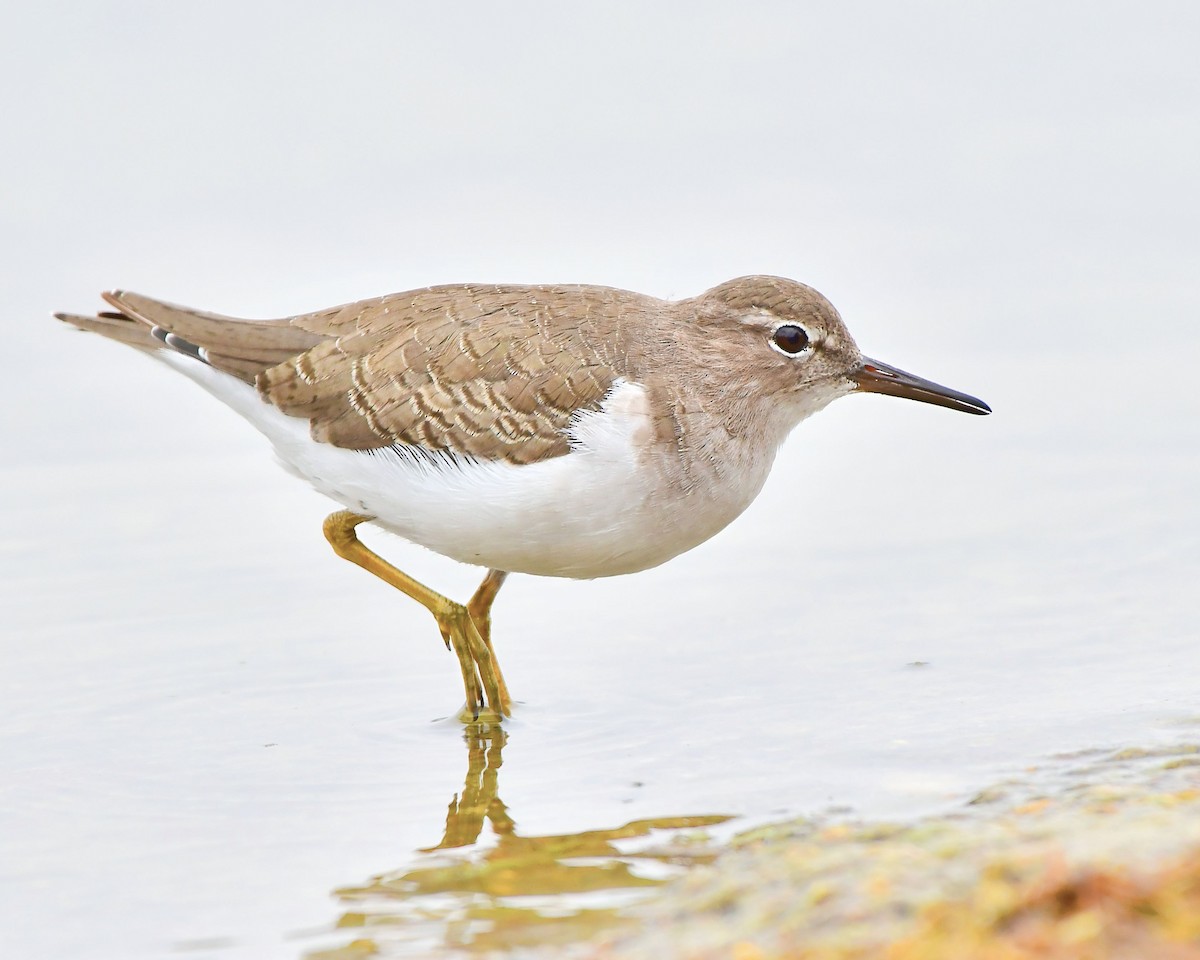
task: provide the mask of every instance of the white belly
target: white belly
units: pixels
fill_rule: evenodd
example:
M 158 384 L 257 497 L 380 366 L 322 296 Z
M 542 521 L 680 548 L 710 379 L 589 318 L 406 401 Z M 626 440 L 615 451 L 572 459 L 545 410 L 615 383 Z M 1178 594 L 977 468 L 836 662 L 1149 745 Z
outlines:
M 173 363 L 256 425 L 271 440 L 283 465 L 352 511 L 374 517 L 381 526 L 409 540 L 464 563 L 536 575 L 589 578 L 629 573 L 655 566 L 705 541 L 739 515 L 760 491 L 773 459 L 768 455 L 726 475 L 720 482 L 697 483 L 686 492 L 675 488 L 646 456 L 650 433 L 644 388 L 631 383 L 617 385 L 601 412 L 580 414 L 571 431 L 573 450 L 567 455 L 529 465 L 407 455 L 390 448 L 367 452 L 349 451 L 311 440 L 307 421 L 291 417 L 264 403 L 252 387 L 195 363 Z

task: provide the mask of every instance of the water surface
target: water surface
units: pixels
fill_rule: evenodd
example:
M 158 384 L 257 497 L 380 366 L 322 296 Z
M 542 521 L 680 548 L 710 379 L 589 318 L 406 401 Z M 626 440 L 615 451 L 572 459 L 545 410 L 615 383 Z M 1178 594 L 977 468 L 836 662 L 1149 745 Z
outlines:
M 1142 411 L 1045 405 L 1006 370 L 971 357 L 968 384 L 997 407 L 987 420 L 881 398 L 848 398 L 801 427 L 783 453 L 767 491 L 739 523 L 695 552 L 645 575 L 582 583 L 514 577 L 497 602 L 494 636 L 519 708 L 505 730 L 502 779 L 456 850 L 478 842 L 478 855 L 517 838 L 603 836 L 632 824 L 697 825 L 735 817 L 710 833 L 813 812 L 902 818 L 960 802 L 1005 772 L 1068 749 L 1172 741 L 1200 714 L 1196 633 L 1197 531 L 1195 422 L 1165 429 Z M 114 365 L 114 382 L 80 409 L 77 396 L 37 415 L 42 430 L 71 417 L 88 425 L 79 446 L 54 458 L 8 465 L 0 476 L 5 501 L 27 503 L 4 537 L 6 906 L 21 943 L 42 945 L 44 955 L 294 956 L 339 942 L 331 926 L 355 910 L 347 892 L 420 870 L 445 832 L 448 802 L 464 803 L 474 748 L 451 716 L 461 703 L 457 669 L 425 612 L 330 553 L 318 530 L 326 503 L 275 467 L 258 435 L 193 388 L 135 355 L 48 326 L 38 332 L 81 374 L 98 352 Z M 384 535 L 371 541 L 402 567 L 460 597 L 473 587 L 473 573 Z M 1183 384 L 1157 382 L 1148 400 L 1175 411 L 1196 405 Z M 610 905 L 630 892 L 614 881 Z M 162 403 L 129 406 L 141 394 Z

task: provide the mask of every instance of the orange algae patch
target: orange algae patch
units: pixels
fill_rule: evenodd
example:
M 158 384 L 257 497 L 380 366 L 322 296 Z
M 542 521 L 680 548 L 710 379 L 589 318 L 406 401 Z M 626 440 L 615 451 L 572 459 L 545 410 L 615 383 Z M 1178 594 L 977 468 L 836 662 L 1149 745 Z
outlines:
M 585 955 L 594 960 L 739 960 L 744 957 L 760 960 L 1200 960 L 1200 791 L 1195 782 L 1196 768 L 1164 763 L 1162 749 L 1131 758 L 1124 755 L 1066 778 L 1048 797 L 1045 778 L 1026 785 L 1014 780 L 998 786 L 976 805 L 907 825 L 864 823 L 819 824 L 800 821 L 757 828 L 735 839 L 727 852 L 632 911 L 640 922 L 636 934 L 617 934 Z
M 1119 867 L 1071 870 L 1060 858 L 1042 865 L 997 863 L 986 868 L 973 894 L 968 899 L 931 905 L 923 911 L 915 930 L 882 950 L 885 960 L 944 960 L 967 958 L 979 960 L 1200 960 L 1200 850 L 1193 850 L 1185 859 L 1148 873 Z M 878 951 L 855 950 L 851 956 L 865 957 Z

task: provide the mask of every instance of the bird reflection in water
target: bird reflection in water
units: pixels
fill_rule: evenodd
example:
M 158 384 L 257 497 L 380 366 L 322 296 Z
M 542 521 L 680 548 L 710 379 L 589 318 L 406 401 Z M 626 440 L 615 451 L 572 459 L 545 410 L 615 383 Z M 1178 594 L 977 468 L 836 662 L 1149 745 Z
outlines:
M 337 926 L 358 929 L 362 936 L 344 947 L 309 955 L 311 960 L 338 960 L 405 952 L 418 943 L 469 953 L 526 946 L 578 943 L 620 929 L 625 923 L 620 910 L 692 865 L 709 861 L 716 855 L 701 830 L 732 818 L 723 815 L 668 817 L 637 820 L 612 828 L 557 835 L 522 836 L 499 795 L 499 773 L 507 734 L 498 724 L 474 723 L 465 728 L 468 764 L 463 790 L 451 799 L 441 842 L 417 852 L 417 864 L 335 892 L 346 908 Z M 495 843 L 475 846 L 488 823 Z M 649 838 L 652 831 L 670 831 L 637 844 L 637 838 Z

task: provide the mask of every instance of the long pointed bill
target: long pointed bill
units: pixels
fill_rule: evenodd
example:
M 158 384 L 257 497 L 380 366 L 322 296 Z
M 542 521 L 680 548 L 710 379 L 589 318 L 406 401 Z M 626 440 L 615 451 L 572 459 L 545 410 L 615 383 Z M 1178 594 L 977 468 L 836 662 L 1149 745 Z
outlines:
M 860 391 L 884 394 L 906 398 L 937 405 L 972 414 L 985 415 L 991 413 L 991 408 L 980 399 L 948 388 L 880 362 L 864 357 L 862 368 L 852 377 Z

